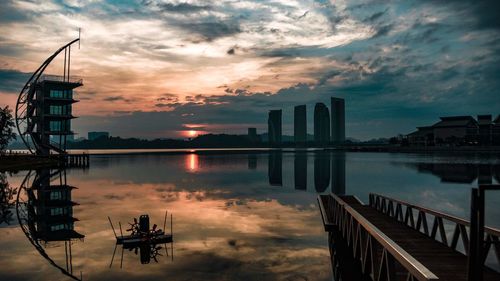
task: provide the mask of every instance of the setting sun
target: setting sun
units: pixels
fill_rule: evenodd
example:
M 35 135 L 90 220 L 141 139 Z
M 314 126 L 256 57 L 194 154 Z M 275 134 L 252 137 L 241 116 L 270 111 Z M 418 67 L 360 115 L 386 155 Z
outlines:
M 195 137 L 197 134 L 197 132 L 193 130 L 189 130 L 187 133 L 189 137 Z

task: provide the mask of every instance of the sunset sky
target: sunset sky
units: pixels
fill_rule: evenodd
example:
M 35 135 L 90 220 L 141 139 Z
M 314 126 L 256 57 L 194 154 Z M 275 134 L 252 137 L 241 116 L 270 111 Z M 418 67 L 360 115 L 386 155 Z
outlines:
M 82 29 L 81 49 L 72 48 L 72 74 L 83 77 L 85 85 L 77 90 L 77 97 L 81 102 L 75 105 L 74 114 L 80 117 L 74 121 L 73 130 L 83 137 L 89 131 L 109 131 L 113 136 L 154 138 L 165 137 L 186 137 L 198 133 L 245 133 L 247 127 L 257 127 L 260 134 L 267 131 L 267 110 L 283 108 L 284 134 L 293 134 L 293 105 L 308 104 L 308 131 L 312 132 L 312 113 L 315 103 L 321 101 L 328 104 L 331 96 L 346 98 L 346 136 L 361 139 L 390 136 L 400 133 L 409 133 L 416 127 L 435 122 L 439 116 L 456 115 L 499 114 L 500 103 L 500 1 L 453 0 L 449 1 L 229 1 L 109 0 L 39 0 L 19 1 L 3 0 L 0 6 L 0 105 L 14 106 L 19 92 L 31 73 L 58 48 L 78 36 L 78 27 Z M 62 57 L 46 73 L 62 73 Z

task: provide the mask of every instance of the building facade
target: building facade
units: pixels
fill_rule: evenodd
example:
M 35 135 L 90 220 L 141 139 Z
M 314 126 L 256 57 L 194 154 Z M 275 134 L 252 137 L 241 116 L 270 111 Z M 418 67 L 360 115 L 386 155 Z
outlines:
M 321 145 L 325 145 L 329 143 L 330 139 L 330 115 L 328 109 L 324 103 L 318 103 L 315 105 L 314 116 L 314 137 L 315 143 Z
M 306 105 L 300 105 L 294 107 L 294 140 L 296 144 L 305 144 L 307 141 L 307 122 L 306 109 Z
M 269 111 L 268 120 L 268 140 L 269 144 L 274 145 L 280 145 L 282 141 L 282 110 L 271 110 Z
M 345 141 L 345 103 L 344 99 L 332 97 L 331 100 L 331 141 L 335 144 L 343 144 Z
M 31 110 L 35 113 L 33 118 L 34 132 L 32 136 L 39 145 L 36 152 L 41 155 L 49 155 L 52 150 L 58 153 L 65 153 L 67 137 L 73 134 L 71 127 L 71 120 L 75 118 L 72 114 L 72 105 L 78 101 L 73 98 L 73 89 L 83 85 L 81 79 L 66 79 L 66 77 L 50 75 L 43 75 L 38 81 L 30 86 L 30 91 L 34 92 L 36 102 Z
M 422 127 L 418 127 L 416 131 L 406 135 L 409 145 L 419 146 L 462 145 L 482 145 L 486 146 L 495 145 L 500 145 L 500 115 L 493 120 L 491 115 L 478 115 L 477 120 L 470 116 L 462 116 L 440 117 L 441 120 L 431 126 Z

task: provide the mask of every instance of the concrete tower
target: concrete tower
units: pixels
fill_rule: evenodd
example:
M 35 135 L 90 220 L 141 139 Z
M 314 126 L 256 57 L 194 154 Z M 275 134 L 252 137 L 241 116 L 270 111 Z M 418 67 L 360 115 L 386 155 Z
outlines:
M 334 144 L 343 144 L 345 141 L 345 103 L 344 99 L 331 97 L 331 139 Z
M 298 105 L 300 106 L 295 106 L 294 111 L 294 140 L 296 144 L 305 144 L 307 140 L 307 128 L 306 109 L 306 105 Z

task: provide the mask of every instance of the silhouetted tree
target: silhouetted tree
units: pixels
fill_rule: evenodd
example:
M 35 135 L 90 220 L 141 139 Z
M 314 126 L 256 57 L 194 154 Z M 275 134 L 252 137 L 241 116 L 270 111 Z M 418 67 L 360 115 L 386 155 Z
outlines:
M 14 126 L 14 122 L 12 114 L 12 110 L 7 106 L 3 108 L 0 108 L 0 154 L 3 154 L 4 151 L 7 146 L 11 140 L 15 139 Z

